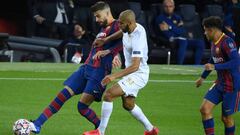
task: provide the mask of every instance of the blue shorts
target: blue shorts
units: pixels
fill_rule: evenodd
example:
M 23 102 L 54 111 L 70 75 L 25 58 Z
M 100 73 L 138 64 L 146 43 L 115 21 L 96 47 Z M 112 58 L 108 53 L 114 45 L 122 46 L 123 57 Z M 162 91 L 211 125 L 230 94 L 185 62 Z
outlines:
M 82 94 L 80 93 L 85 93 L 93 95 L 95 97 L 95 101 L 99 102 L 101 100 L 104 90 L 105 92 L 106 87 L 104 87 L 101 85 L 101 81 L 104 77 L 104 71 L 95 69 L 91 69 L 91 67 L 84 65 L 82 65 L 79 69 L 72 74 L 64 83 L 64 85 L 69 87 L 73 90 L 75 95 Z
M 228 116 L 234 114 L 236 112 L 240 111 L 240 91 L 228 92 L 223 91 L 221 88 L 216 85 L 211 88 L 210 88 L 208 92 L 206 93 L 205 98 L 206 99 L 216 105 L 218 105 L 221 101 L 222 103 L 222 115 L 224 116 Z

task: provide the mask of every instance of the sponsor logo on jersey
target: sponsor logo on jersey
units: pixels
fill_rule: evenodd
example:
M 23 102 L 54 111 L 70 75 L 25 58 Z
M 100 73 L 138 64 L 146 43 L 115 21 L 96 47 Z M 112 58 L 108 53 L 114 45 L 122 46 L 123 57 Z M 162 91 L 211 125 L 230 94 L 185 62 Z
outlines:
M 133 51 L 133 54 L 141 54 L 141 51 Z
M 224 59 L 221 57 L 212 57 L 214 62 L 215 63 L 219 63 L 224 62 Z
M 107 34 L 103 32 L 101 32 L 97 34 L 96 38 L 105 38 Z

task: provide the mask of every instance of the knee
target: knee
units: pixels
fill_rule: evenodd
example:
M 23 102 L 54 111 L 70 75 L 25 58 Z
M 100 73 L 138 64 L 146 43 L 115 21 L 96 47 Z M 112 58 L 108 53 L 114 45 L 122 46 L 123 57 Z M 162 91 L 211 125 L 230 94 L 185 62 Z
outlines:
M 84 115 L 86 113 L 88 106 L 85 104 L 81 102 L 78 102 L 78 112 L 82 115 Z
M 134 108 L 135 104 L 128 102 L 124 102 L 122 105 L 125 110 L 130 111 Z
M 107 92 L 106 90 L 103 96 L 103 100 L 108 102 L 112 102 L 113 100 L 113 92 L 112 94 L 111 90 L 107 90 Z
M 222 122 L 226 125 L 232 125 L 233 121 L 233 119 L 231 117 L 227 116 L 222 116 Z
M 202 116 L 206 116 L 211 115 L 211 111 L 208 107 L 204 106 L 201 106 L 200 109 L 200 114 L 201 112 Z

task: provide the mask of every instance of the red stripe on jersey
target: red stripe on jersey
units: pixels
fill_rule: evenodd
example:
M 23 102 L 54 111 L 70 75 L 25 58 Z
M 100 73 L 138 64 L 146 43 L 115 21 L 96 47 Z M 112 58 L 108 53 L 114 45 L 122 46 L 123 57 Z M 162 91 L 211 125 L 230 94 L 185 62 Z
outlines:
M 236 102 L 234 112 L 237 112 L 239 109 L 240 95 L 240 90 L 237 94 Z
M 225 70 L 226 71 L 222 71 L 224 84 L 224 91 L 228 92 L 232 92 L 233 90 L 233 78 L 229 71 Z
M 93 60 L 93 67 L 97 67 L 101 66 L 101 59 L 102 58 Z M 98 47 L 97 49 L 96 47 L 96 54 L 99 50 L 100 51 L 104 49 L 102 47 Z

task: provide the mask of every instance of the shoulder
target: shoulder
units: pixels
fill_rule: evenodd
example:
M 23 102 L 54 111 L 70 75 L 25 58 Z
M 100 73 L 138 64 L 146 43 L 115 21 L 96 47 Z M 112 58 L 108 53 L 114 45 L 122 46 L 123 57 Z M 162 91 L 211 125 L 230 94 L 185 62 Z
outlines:
M 145 34 L 145 29 L 142 25 L 137 23 L 137 25 L 136 29 L 133 34 L 137 37 L 142 36 L 140 35 Z
M 237 49 L 236 46 L 236 45 L 235 41 L 231 38 L 225 35 L 224 40 L 222 42 L 222 46 L 224 49 L 225 50 L 229 50 L 229 49 L 233 51 L 233 50 Z

